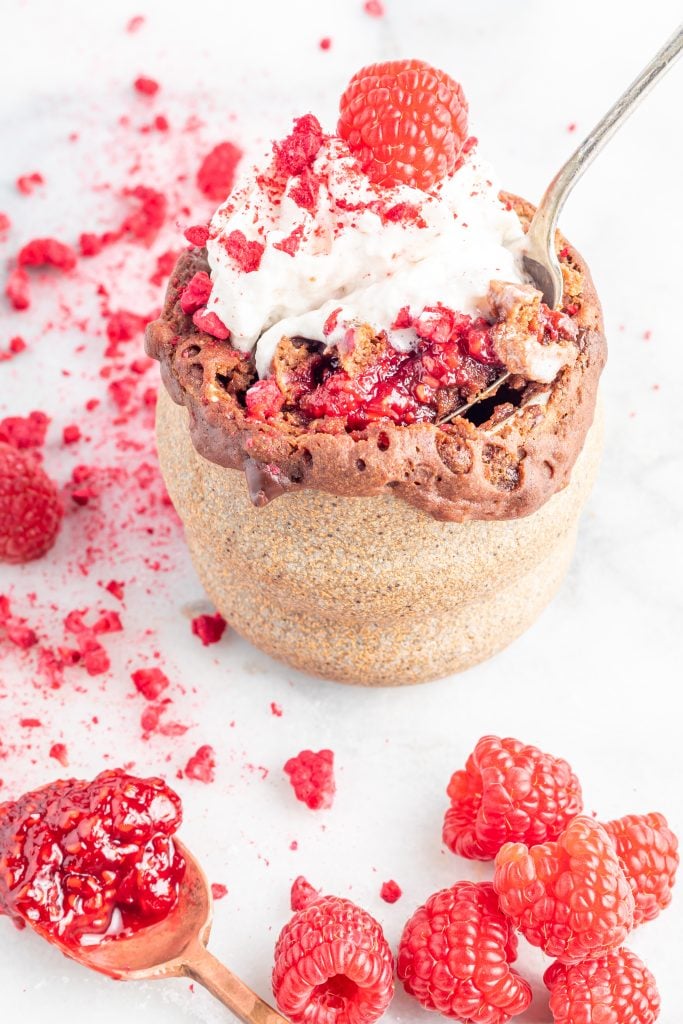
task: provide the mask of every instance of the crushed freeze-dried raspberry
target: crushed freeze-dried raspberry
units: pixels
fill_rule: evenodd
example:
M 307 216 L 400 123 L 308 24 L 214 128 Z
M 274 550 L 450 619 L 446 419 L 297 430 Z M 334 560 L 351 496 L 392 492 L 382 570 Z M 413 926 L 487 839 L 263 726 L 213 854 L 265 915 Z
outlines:
M 34 410 L 27 417 L 17 416 L 6 417 L 0 421 L 0 442 L 9 444 L 18 449 L 39 448 L 43 446 L 51 420 L 43 411 Z
M 212 783 L 215 777 L 215 769 L 216 765 L 214 749 L 209 745 L 203 745 L 198 748 L 195 754 L 190 757 L 185 767 L 184 771 L 187 778 L 207 784 Z
M 199 225 L 187 227 L 184 232 L 184 236 L 194 247 L 203 247 L 209 239 L 209 230 L 207 226 Z
M 533 845 L 557 838 L 570 822 L 583 808 L 581 788 L 568 763 L 512 738 L 501 739 L 495 736 L 486 736 L 479 740 L 464 769 L 454 773 L 448 787 L 450 806 L 445 815 L 443 830 L 443 842 L 453 852 L 461 856 L 482 860 L 492 860 L 506 842 L 522 842 Z
M 69 424 L 63 428 L 63 440 L 64 444 L 69 445 L 78 442 L 81 438 L 81 434 L 80 427 L 76 424 Z
M 325 749 L 316 753 L 310 750 L 303 750 L 295 757 L 288 760 L 284 766 L 284 771 L 289 777 L 297 799 L 313 810 L 330 809 L 336 789 L 334 777 L 334 755 L 331 750 Z
M 34 172 L 17 177 L 16 185 L 19 191 L 25 195 L 31 195 L 37 187 L 45 183 L 44 177 L 38 172 Z
M 235 229 L 224 240 L 224 247 L 228 255 L 237 265 L 242 272 L 249 273 L 257 271 L 260 265 L 265 246 L 257 241 L 248 241 L 242 231 Z
M 26 310 L 30 305 L 30 281 L 28 273 L 22 268 L 17 267 L 8 274 L 5 286 L 5 293 L 15 310 Z
M 132 673 L 131 678 L 137 690 L 149 701 L 155 701 L 167 689 L 170 684 L 169 679 L 163 671 L 157 667 L 138 669 Z
M 394 880 L 390 880 L 383 883 L 380 890 L 380 896 L 387 904 L 395 904 L 402 896 L 402 891 L 399 885 Z
M 305 168 L 294 185 L 289 188 L 289 196 L 300 208 L 305 209 L 311 213 L 315 213 L 317 207 L 320 191 L 321 181 L 310 168 Z
M 545 973 L 544 980 L 550 992 L 550 1009 L 553 1015 L 554 1024 L 654 1024 L 659 1017 L 660 998 L 655 979 L 643 962 L 626 948 L 603 957 L 571 965 L 555 963 Z
M 227 625 L 226 621 L 218 612 L 213 615 L 203 614 L 192 619 L 191 626 L 192 633 L 199 638 L 204 646 L 212 645 L 220 641 L 225 631 Z
M 184 313 L 191 314 L 205 306 L 210 298 L 212 287 L 211 280 L 208 274 L 204 271 L 199 271 L 192 277 L 183 290 L 180 297 L 180 306 Z
M 7 639 L 21 649 L 29 649 L 37 643 L 38 638 L 35 630 L 28 626 L 25 618 L 12 615 L 9 598 L 5 595 L 0 595 L 0 635 L 3 629 Z
M 77 256 L 73 248 L 51 237 L 33 239 L 21 248 L 16 259 L 20 267 L 40 267 L 49 266 L 66 271 L 72 270 L 77 262 Z
M 54 743 L 51 747 L 49 753 L 49 757 L 59 762 L 62 767 L 66 768 L 69 764 L 67 748 L 64 743 Z
M 634 925 L 634 897 L 609 835 L 602 825 L 590 818 L 579 815 L 556 840 L 529 848 L 520 842 L 504 845 L 496 857 L 494 884 L 503 911 L 531 944 L 540 947 L 550 956 L 569 961 L 600 957 L 619 948 Z
M 11 223 L 10 219 L 6 213 L 0 211 L 0 241 L 4 241 L 11 227 Z
M 122 581 L 111 580 L 105 584 L 104 590 L 106 590 L 119 600 L 121 601 L 124 599 L 125 585 Z
M 134 89 L 140 94 L 147 96 L 154 96 L 160 89 L 159 83 L 154 79 L 144 76 L 138 76 L 134 81 Z
M 326 51 L 330 49 L 332 45 L 332 39 L 329 37 L 322 37 L 319 42 L 319 48 L 324 51 Z
M 158 287 L 166 283 L 174 268 L 180 252 L 174 249 L 168 250 L 160 254 L 156 259 L 156 265 L 154 273 L 149 277 L 150 283 Z
M 296 877 L 292 885 L 290 895 L 290 904 L 292 912 L 297 912 L 303 909 L 318 898 L 320 894 L 320 890 L 315 889 L 307 880 L 303 875 Z
M 390 948 L 377 921 L 351 901 L 326 895 L 296 913 L 282 931 L 276 944 L 273 974 L 273 990 L 279 1009 L 295 1024 L 370 1024 L 380 1018 L 389 1006 L 394 992 L 394 962 Z
M 146 186 L 139 185 L 124 190 L 123 195 L 138 201 L 138 207 L 123 220 L 120 230 L 125 234 L 129 234 L 143 243 L 149 245 L 155 238 L 165 221 L 168 203 L 165 195 L 157 190 Z
M 211 890 L 212 898 L 215 902 L 224 898 L 228 895 L 228 890 L 226 886 L 222 884 L 218 883 L 211 883 Z
M 0 442 L 0 562 L 23 563 L 42 557 L 54 544 L 62 520 L 63 508 L 56 488 L 35 459 L 7 444 Z
M 273 248 L 282 251 L 291 256 L 294 256 L 300 245 L 303 235 L 303 225 L 300 225 L 279 242 L 273 244 Z
M 678 839 L 669 827 L 666 818 L 660 812 L 643 815 L 631 815 L 605 823 L 605 828 L 615 846 L 635 898 L 634 926 L 654 919 L 670 904 L 679 862 Z
M 323 143 L 324 135 L 320 124 L 315 116 L 309 113 L 295 120 L 292 132 L 282 142 L 275 142 L 273 146 L 276 170 L 281 174 L 287 177 L 299 175 L 313 163 Z
M 280 705 L 275 702 L 271 702 L 270 706 L 271 714 L 275 717 L 283 717 L 283 711 Z
M 9 342 L 6 350 L 0 350 L 0 361 L 8 361 L 25 351 L 27 348 L 26 342 L 19 336 L 14 336 Z
M 138 31 L 146 23 L 146 18 L 142 15 L 136 15 L 131 17 L 127 23 L 125 28 L 127 33 L 132 34 Z
M 433 895 L 414 914 L 406 925 L 400 942 L 397 960 L 397 973 L 405 988 L 424 1007 L 459 1021 L 505 1024 L 530 1006 L 532 996 L 531 986 L 511 967 L 517 957 L 517 941 L 513 926 L 501 911 L 492 884 L 485 882 L 476 883 L 464 881 Z
M 204 309 L 200 309 L 195 312 L 192 317 L 193 323 L 199 330 L 212 336 L 220 340 L 226 340 L 230 338 L 230 331 L 213 311 L 208 312 Z
M 242 150 L 232 142 L 227 141 L 218 144 L 204 157 L 197 173 L 197 184 L 200 190 L 210 199 L 214 201 L 221 201 L 226 199 L 233 187 L 237 166 L 243 155 Z
M 80 254 L 84 257 L 90 257 L 98 255 L 104 249 L 105 243 L 103 237 L 91 232 L 84 232 L 79 235 L 79 248 Z

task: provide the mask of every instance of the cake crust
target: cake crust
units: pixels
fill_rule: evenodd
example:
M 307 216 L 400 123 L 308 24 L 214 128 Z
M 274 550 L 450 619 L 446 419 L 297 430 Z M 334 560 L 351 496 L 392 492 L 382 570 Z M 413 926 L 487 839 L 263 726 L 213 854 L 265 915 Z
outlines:
M 250 418 L 243 403 L 243 392 L 255 376 L 252 360 L 198 329 L 179 304 L 183 289 L 196 272 L 209 270 L 204 248 L 183 252 L 171 277 L 162 314 L 146 328 L 147 353 L 160 362 L 163 383 L 174 402 L 187 408 L 192 441 L 199 455 L 223 467 L 244 470 L 253 502 L 263 504 L 285 491 L 309 488 L 344 497 L 369 497 L 390 493 L 442 521 L 509 519 L 530 515 L 566 485 L 593 419 L 599 378 L 607 356 L 601 308 L 589 271 L 580 255 L 558 233 L 557 244 L 565 280 L 564 304 L 577 328 L 578 355 L 573 365 L 563 368 L 550 386 L 533 385 L 513 377 L 511 391 L 500 397 L 484 424 L 461 417 L 442 425 L 424 422 L 405 426 L 382 420 L 350 435 L 334 421 L 319 420 L 306 427 L 283 423 L 277 425 Z M 535 208 L 517 197 L 503 193 L 500 197 L 512 205 L 526 226 Z M 517 396 L 521 406 L 512 413 L 504 398 Z

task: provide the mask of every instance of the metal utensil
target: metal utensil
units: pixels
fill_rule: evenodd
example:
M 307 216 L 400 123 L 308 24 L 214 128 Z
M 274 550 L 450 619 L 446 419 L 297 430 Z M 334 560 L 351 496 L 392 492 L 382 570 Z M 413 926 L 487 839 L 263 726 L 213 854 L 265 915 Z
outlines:
M 555 246 L 555 233 L 559 215 L 573 187 L 600 151 L 679 56 L 683 47 L 683 25 L 681 25 L 582 142 L 554 177 L 541 199 L 526 235 L 523 265 L 535 285 L 543 294 L 543 299 L 549 307 L 555 308 L 561 303 L 563 292 L 563 278 Z M 483 391 L 438 422 L 443 423 L 463 414 L 483 399 L 492 395 L 511 375 L 506 372 Z
M 83 965 L 117 980 L 149 980 L 184 977 L 198 982 L 245 1024 L 290 1024 L 287 1020 L 257 995 L 206 949 L 211 927 L 213 907 L 209 884 L 201 868 L 189 852 L 176 840 L 176 846 L 186 861 L 186 869 L 176 909 L 163 920 L 128 936 L 103 941 L 91 946 L 86 945 L 75 947 L 55 943 L 65 955 Z

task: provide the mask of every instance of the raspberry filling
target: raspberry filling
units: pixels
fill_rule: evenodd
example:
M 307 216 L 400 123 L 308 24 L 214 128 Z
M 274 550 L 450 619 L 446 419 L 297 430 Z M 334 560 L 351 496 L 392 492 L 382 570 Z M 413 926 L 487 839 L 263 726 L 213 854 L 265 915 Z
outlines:
M 9 915 L 19 927 L 29 924 L 44 935 L 65 945 L 75 946 L 99 937 L 129 934 L 168 915 L 175 908 L 186 865 L 172 838 L 182 819 L 180 798 L 158 778 L 142 780 L 117 770 L 103 772 L 91 782 L 70 779 L 58 781 L 0 806 L 0 912 Z

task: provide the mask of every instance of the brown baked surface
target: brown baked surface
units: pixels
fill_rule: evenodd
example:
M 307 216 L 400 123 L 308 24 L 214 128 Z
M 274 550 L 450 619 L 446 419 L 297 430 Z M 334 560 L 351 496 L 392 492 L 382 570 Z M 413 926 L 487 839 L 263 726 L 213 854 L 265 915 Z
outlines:
M 295 423 L 265 423 L 247 417 L 242 394 L 257 377 L 252 360 L 235 351 L 230 344 L 199 331 L 180 307 L 179 297 L 186 283 L 199 270 L 209 271 L 205 248 L 183 252 L 171 278 L 161 316 L 147 327 L 147 352 L 160 362 L 162 379 L 173 401 L 188 408 L 191 438 L 198 453 L 220 466 L 246 470 L 248 484 L 257 503 L 286 490 L 311 488 L 346 497 L 367 497 L 390 492 L 441 520 L 508 519 L 531 514 L 566 484 L 593 419 L 599 377 L 606 359 L 606 344 L 600 304 L 589 272 L 580 255 L 558 234 L 557 243 L 565 279 L 565 304 L 578 328 L 579 355 L 574 365 L 561 371 L 549 389 L 517 379 L 492 405 L 475 407 L 475 418 L 481 418 L 483 407 L 490 418 L 481 424 L 460 416 L 448 424 L 419 423 L 406 426 L 383 420 L 351 435 L 334 420 L 317 420 L 307 426 Z M 503 194 L 526 224 L 533 214 L 533 206 L 516 197 Z M 524 406 L 505 420 L 510 400 Z M 547 400 L 534 400 L 534 394 L 550 391 Z

